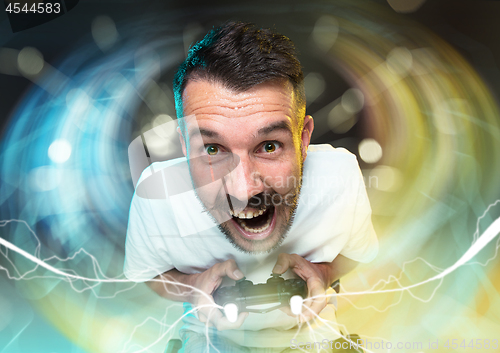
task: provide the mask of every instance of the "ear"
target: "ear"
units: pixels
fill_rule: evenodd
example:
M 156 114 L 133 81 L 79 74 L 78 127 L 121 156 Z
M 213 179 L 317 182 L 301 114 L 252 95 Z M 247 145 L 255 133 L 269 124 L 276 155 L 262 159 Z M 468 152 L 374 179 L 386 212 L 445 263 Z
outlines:
M 178 125 L 177 130 L 177 132 L 179 136 L 180 144 L 181 142 L 182 151 L 185 157 L 187 157 L 186 143 L 180 127 Z
M 307 150 L 311 140 L 311 136 L 314 129 L 314 124 L 313 117 L 309 115 L 306 115 L 304 119 L 304 124 L 303 126 L 301 138 L 302 142 L 302 151 L 303 159 L 304 161 L 307 155 Z

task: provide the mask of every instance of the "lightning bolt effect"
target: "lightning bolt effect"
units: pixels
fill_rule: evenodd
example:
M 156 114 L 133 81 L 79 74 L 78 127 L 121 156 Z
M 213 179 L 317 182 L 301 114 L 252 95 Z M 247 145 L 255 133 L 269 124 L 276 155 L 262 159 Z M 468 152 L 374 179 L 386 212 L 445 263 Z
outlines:
M 481 77 L 455 49 L 430 31 L 410 22 L 401 23 L 399 18 L 370 2 L 340 2 L 315 8 L 304 5 L 300 10 L 316 20 L 307 26 L 311 50 L 362 94 L 364 105 L 360 112 L 336 96 L 329 106 L 310 112 L 315 118 L 315 135 L 319 138 L 331 130 L 339 134 L 358 123 L 365 135 L 378 140 L 384 155 L 377 164 L 362 164 L 373 211 L 373 221 L 381 242 L 379 258 L 342 280 L 337 324 L 325 323 L 331 332 L 355 332 L 371 340 L 427 342 L 438 339 L 486 339 L 499 332 L 500 274 L 493 269 L 498 265 L 498 243 L 490 245 L 498 232 L 499 202 L 500 138 L 498 105 Z M 19 298 L 28 301 L 62 336 L 89 352 L 163 352 L 167 340 L 176 335 L 183 317 L 197 313 L 198 307 L 184 313 L 180 306 L 156 297 L 144 286 L 129 282 L 122 277 L 124 238 L 130 201 L 133 191 L 127 149 L 131 140 L 169 120 L 175 115 L 168 75 L 183 57 L 185 43 L 192 35 L 193 25 L 180 34 L 180 25 L 195 20 L 198 15 L 186 13 L 169 21 L 167 16 L 116 23 L 117 41 L 81 40 L 72 52 L 45 66 L 40 75 L 25 77 L 33 81 L 32 89 L 20 100 L 1 139 L 0 180 L 1 248 L 0 329 L 0 353 L 15 351 L 31 320 L 9 307 Z M 148 145 L 151 155 L 166 159 L 176 154 L 164 136 L 158 136 L 156 144 Z M 325 337 L 313 331 L 310 339 L 320 341 Z M 249 9 L 233 9 L 235 18 Z M 279 14 L 283 8 L 269 8 Z
M 119 294 L 133 288 L 137 284 L 126 279 L 114 278 L 108 278 L 104 276 L 93 256 L 82 249 L 86 256 L 90 257 L 95 265 L 94 270 L 97 277 L 93 278 L 82 277 L 76 274 L 71 270 L 61 270 L 47 263 L 56 258 L 58 263 L 65 263 L 74 259 L 74 256 L 64 259 L 53 257 L 46 259 L 39 259 L 40 243 L 33 231 L 28 229 L 37 241 L 38 245 L 35 252 L 38 256 L 30 254 L 0 237 L 0 244 L 34 263 L 34 268 L 22 274 L 15 268 L 16 276 L 11 276 L 6 268 L 0 266 L 0 270 L 6 271 L 9 279 L 16 280 L 51 279 L 51 276 L 33 276 L 39 266 L 53 273 L 58 278 L 72 283 L 76 280 L 83 281 L 86 285 L 85 289 L 79 290 L 71 285 L 79 294 L 88 289 L 94 289 L 95 285 L 107 283 L 129 283 L 133 285 L 129 288 L 118 290 L 110 297 L 101 297 L 94 292 L 98 298 L 103 299 L 115 298 Z M 465 254 L 451 266 L 443 270 L 437 275 L 418 283 L 393 289 L 366 290 L 359 292 L 347 292 L 340 294 L 331 294 L 335 296 L 342 297 L 409 291 L 414 288 L 425 285 L 427 283 L 442 279 L 468 262 L 489 244 L 500 232 L 500 217 L 490 225 L 483 234 L 479 236 Z M 215 311 L 223 308 L 215 304 L 213 305 L 197 306 L 186 312 L 174 322 L 170 324 L 165 323 L 165 316 L 162 321 L 150 317 L 143 323 L 135 327 L 131 334 L 131 338 L 136 331 L 148 321 L 152 321 L 164 329 L 157 339 L 149 345 L 133 352 L 145 352 L 158 343 L 164 341 L 165 336 L 173 335 L 171 331 L 185 316 L 194 314 L 204 307 L 212 307 Z M 186 295 L 195 293 L 209 298 L 207 294 L 194 287 L 163 279 L 153 280 L 164 284 L 174 284 L 178 287 L 186 289 Z M 317 319 L 327 325 L 333 335 L 338 336 L 343 335 L 327 321 L 316 315 Z M 318 342 L 329 338 L 324 336 L 316 337 L 314 330 L 311 330 L 311 338 L 313 342 Z M 14 222 L 22 223 L 29 228 L 25 221 L 9 220 L 0 222 L 0 227 L 3 227 L 9 223 Z M 131 339 L 125 342 L 122 352 L 126 352 Z M 310 299 L 325 299 L 330 296 L 326 295 L 321 297 L 314 297 Z M 7 250 L 0 253 L 8 260 Z M 500 202 L 499 200 L 488 207 L 487 211 L 493 206 Z M 303 310 L 311 310 L 303 304 Z M 207 344 L 210 345 L 210 340 L 207 334 Z M 385 339 L 378 337 L 370 337 L 374 339 Z M 496 250 L 499 247 L 497 239 Z M 428 302 L 420 298 L 413 297 L 423 301 Z M 367 348 L 366 352 L 373 352 Z M 353 345 L 357 342 L 350 341 Z M 13 265 L 13 261 L 8 262 Z M 93 285 L 87 283 L 96 283 Z M 310 327 L 309 323 L 305 324 Z M 481 218 L 485 216 L 485 212 Z

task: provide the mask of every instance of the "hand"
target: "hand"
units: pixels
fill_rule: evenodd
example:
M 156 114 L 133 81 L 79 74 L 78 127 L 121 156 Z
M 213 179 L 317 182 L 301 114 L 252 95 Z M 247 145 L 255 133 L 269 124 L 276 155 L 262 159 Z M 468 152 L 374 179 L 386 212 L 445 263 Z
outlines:
M 221 263 L 216 264 L 207 270 L 201 273 L 192 275 L 192 285 L 202 291 L 206 294 L 195 292 L 190 301 L 194 306 L 194 308 L 199 307 L 198 315 L 201 322 L 207 322 L 211 325 L 215 326 L 219 331 L 230 329 L 234 329 L 240 327 L 248 315 L 248 312 L 238 313 L 237 321 L 233 323 L 229 321 L 221 311 L 217 308 L 212 295 L 215 290 L 220 286 L 222 279 L 226 276 L 234 280 L 238 280 L 244 277 L 243 273 L 238 268 L 235 261 L 231 259 Z
M 304 305 L 300 319 L 301 322 L 305 322 L 314 318 L 326 307 L 327 303 L 326 291 L 329 286 L 328 281 L 330 277 L 330 268 L 327 263 L 312 263 L 297 254 L 290 254 L 280 253 L 276 264 L 272 272 L 278 274 L 283 274 L 290 268 L 296 274 L 306 282 L 308 290 L 308 298 L 304 301 Z M 293 316 L 290 310 L 284 311 Z

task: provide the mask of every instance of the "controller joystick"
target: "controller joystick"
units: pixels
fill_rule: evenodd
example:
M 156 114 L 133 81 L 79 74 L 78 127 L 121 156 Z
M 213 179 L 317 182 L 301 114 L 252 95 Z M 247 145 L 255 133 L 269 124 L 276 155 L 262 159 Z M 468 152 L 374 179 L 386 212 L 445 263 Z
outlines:
M 284 278 L 279 275 L 280 274 L 275 274 L 273 273 L 269 279 L 267 279 L 266 283 L 272 284 L 275 283 L 281 283 L 285 282 Z
M 223 307 L 226 318 L 231 322 L 236 322 L 239 312 L 266 313 L 285 306 L 290 306 L 292 313 L 298 316 L 301 312 L 303 299 L 307 297 L 307 287 L 305 282 L 301 279 L 290 279 L 286 280 L 278 274 L 271 274 L 271 277 L 265 283 L 255 284 L 245 278 L 238 280 L 234 286 L 218 288 L 213 295 L 215 303 Z M 261 308 L 257 307 L 263 305 L 267 307 Z M 269 307 L 268 304 L 276 304 Z

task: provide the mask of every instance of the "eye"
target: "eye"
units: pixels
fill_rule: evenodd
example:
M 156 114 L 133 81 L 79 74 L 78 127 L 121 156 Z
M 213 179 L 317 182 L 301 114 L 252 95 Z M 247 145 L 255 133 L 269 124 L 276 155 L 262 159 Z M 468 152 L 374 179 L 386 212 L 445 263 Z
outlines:
M 219 148 L 215 145 L 207 145 L 205 147 L 207 154 L 213 156 L 213 155 L 217 155 L 219 152 Z
M 280 146 L 281 145 L 277 142 L 266 142 L 262 147 L 264 152 L 268 153 L 272 153 L 276 151 Z

